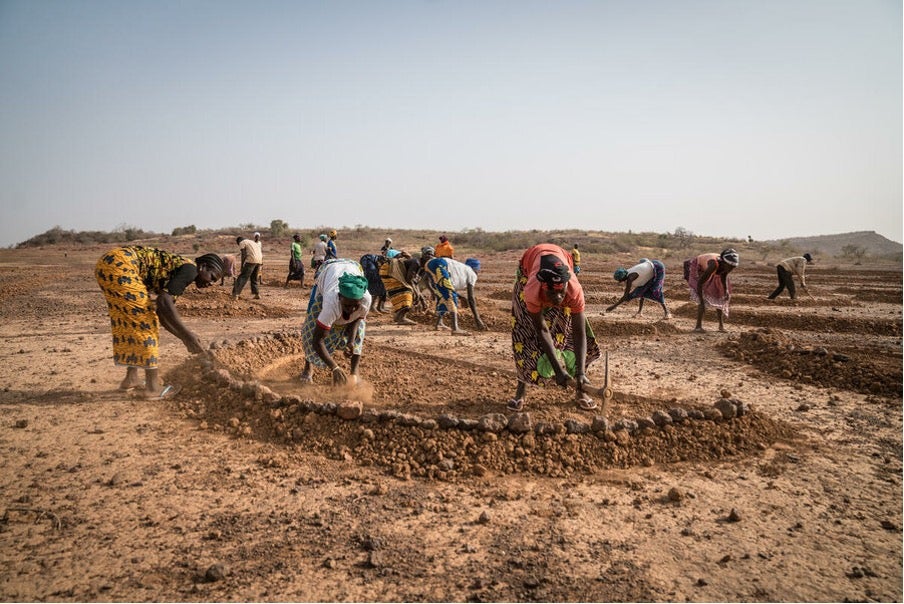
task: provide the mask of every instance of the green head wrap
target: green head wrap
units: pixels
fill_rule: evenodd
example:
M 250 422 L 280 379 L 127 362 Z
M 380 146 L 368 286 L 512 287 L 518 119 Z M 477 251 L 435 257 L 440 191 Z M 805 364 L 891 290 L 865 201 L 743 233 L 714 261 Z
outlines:
M 364 276 L 347 273 L 343 273 L 339 278 L 339 291 L 340 295 L 346 298 L 354 300 L 361 300 L 367 290 L 368 282 Z

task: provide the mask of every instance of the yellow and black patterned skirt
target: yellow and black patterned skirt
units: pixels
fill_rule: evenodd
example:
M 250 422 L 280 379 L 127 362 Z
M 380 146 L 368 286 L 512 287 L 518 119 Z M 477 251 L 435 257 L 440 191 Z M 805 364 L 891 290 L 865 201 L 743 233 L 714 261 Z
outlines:
M 158 362 L 159 324 L 154 303 L 139 273 L 137 256 L 127 248 L 118 248 L 104 254 L 97 263 L 95 275 L 107 301 L 113 339 L 114 362 L 119 365 L 156 369 Z

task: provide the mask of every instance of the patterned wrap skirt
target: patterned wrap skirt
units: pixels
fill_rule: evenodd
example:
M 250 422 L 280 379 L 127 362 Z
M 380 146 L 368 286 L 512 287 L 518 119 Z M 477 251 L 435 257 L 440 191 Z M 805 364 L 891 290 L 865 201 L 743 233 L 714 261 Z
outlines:
M 723 289 L 721 277 L 714 272 L 704 285 L 702 290 L 704 303 L 712 308 L 721 310 L 725 317 L 729 317 L 730 296 L 732 291 L 730 276 L 726 276 L 726 284 Z M 700 304 L 700 300 L 697 294 L 697 287 L 701 273 L 698 264 L 693 258 L 684 262 L 684 268 L 690 290 L 690 300 L 696 304 Z
M 650 261 L 654 267 L 654 275 L 647 283 L 632 290 L 628 296 L 628 300 L 636 299 L 641 297 L 664 304 L 664 298 L 663 287 L 665 275 L 665 268 L 662 262 L 655 260 Z
M 368 290 L 372 297 L 376 298 L 385 297 L 387 294 L 383 281 L 380 274 L 380 264 L 378 260 L 379 256 L 371 254 L 360 257 L 360 263 L 368 282 Z
M 96 263 L 95 277 L 105 297 L 111 322 L 114 362 L 118 365 L 153 369 L 158 367 L 159 324 L 155 305 L 139 273 L 138 258 L 126 248 L 111 250 Z
M 318 354 L 314 345 L 313 337 L 317 322 L 317 318 L 322 310 L 323 302 L 323 296 L 318 292 L 315 284 L 312 290 L 304 323 L 301 332 L 304 353 L 307 361 L 313 366 L 323 368 L 327 367 Z M 323 341 L 331 356 L 337 351 L 345 349 L 349 344 L 346 325 L 334 325 L 324 336 Z M 353 354 L 358 355 L 362 354 L 366 328 L 366 322 L 363 318 L 358 324 L 353 343 Z
M 512 328 L 512 346 L 518 381 L 537 384 L 544 383 L 555 375 L 550 362 L 542 348 L 523 297 L 523 291 L 528 279 L 519 268 L 513 291 L 511 324 Z M 576 361 L 572 336 L 572 315 L 569 308 L 552 307 L 544 309 L 543 316 L 547 324 L 560 365 L 564 367 L 569 375 L 573 377 L 575 373 Z M 586 343 L 585 368 L 589 366 L 602 355 L 589 321 L 585 317 Z
M 379 273 L 384 285 L 387 297 L 392 305 L 394 311 L 398 311 L 411 308 L 413 304 L 413 290 L 407 285 L 391 275 L 391 270 L 390 263 L 388 261 L 379 267 Z
M 442 258 L 435 258 L 427 263 L 427 276 L 429 285 L 436 298 L 436 314 L 441 317 L 449 312 L 456 313 L 459 306 L 460 296 L 456 291 L 452 283 L 446 260 Z

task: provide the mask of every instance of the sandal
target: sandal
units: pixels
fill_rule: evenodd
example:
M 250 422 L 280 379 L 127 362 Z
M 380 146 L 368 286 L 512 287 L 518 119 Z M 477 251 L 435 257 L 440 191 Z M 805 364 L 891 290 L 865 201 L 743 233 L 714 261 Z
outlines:
M 583 394 L 582 396 L 576 399 L 576 403 L 580 409 L 588 411 L 594 410 L 598 408 L 598 403 L 594 400 L 587 394 Z
M 519 412 L 523 410 L 524 406 L 524 398 L 520 399 L 513 399 L 508 402 L 506 406 L 507 410 L 514 412 Z
M 178 385 L 165 385 L 162 389 L 159 394 L 151 394 L 145 390 L 137 397 L 147 400 L 164 399 L 168 399 L 172 398 L 181 391 L 182 387 Z

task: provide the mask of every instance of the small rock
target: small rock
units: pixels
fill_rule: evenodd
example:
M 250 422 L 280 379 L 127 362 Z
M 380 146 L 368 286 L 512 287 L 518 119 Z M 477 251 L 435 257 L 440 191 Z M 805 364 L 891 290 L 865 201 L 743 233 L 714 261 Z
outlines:
M 362 415 L 363 409 L 362 403 L 358 401 L 345 401 L 338 404 L 336 410 L 336 415 L 340 418 L 346 420 L 353 420 L 358 418 Z
M 732 508 L 727 518 L 728 522 L 738 522 L 742 519 L 738 511 L 734 508 Z
M 479 524 L 489 524 L 491 519 L 490 520 L 490 516 L 488 512 L 484 510 L 481 514 L 478 520 Z
M 224 579 L 226 575 L 225 567 L 222 564 L 218 563 L 214 564 L 207 569 L 205 573 L 205 580 L 209 582 L 215 582 L 220 581 Z
M 29 424 L 28 420 L 26 419 L 20 419 L 15 422 L 14 427 L 18 429 L 22 429 L 26 428 Z
M 508 430 L 516 434 L 522 434 L 533 431 L 533 427 L 531 417 L 529 413 L 520 412 L 512 415 L 508 422 Z
M 732 401 L 726 398 L 723 398 L 716 402 L 714 406 L 721 414 L 724 419 L 733 419 L 737 414 L 736 406 Z
M 685 498 L 685 493 L 681 488 L 677 487 L 672 487 L 668 493 L 668 500 L 675 502 L 679 502 Z

